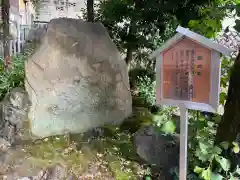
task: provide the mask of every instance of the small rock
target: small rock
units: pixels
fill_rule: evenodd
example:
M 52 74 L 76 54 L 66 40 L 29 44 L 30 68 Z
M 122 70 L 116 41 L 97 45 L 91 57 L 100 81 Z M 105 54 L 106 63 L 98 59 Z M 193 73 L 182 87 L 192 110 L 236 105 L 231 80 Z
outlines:
M 177 135 L 171 135 L 161 134 L 160 132 L 156 132 L 152 126 L 146 126 L 137 131 L 134 136 L 134 144 L 136 152 L 139 156 L 149 164 L 159 168 L 160 169 L 165 169 L 167 174 L 168 172 L 169 174 L 169 170 L 179 165 L 179 149 L 180 145 L 179 138 Z
M 24 121 L 27 119 L 28 109 L 30 104 L 27 92 L 23 89 L 18 87 L 13 89 L 4 97 L 4 98 L 0 105 L 0 137 L 4 138 L 7 141 L 11 144 L 15 143 L 17 138 L 20 137 L 20 131 L 23 126 Z
M 68 172 L 67 168 L 64 167 L 60 165 L 55 165 L 55 166 L 48 168 L 45 169 L 41 171 L 35 176 L 29 177 L 25 177 L 19 178 L 16 180 L 77 180 L 76 177 L 72 174 Z
M 84 133 L 83 134 L 82 140 L 89 142 L 94 139 L 100 138 L 104 137 L 104 128 L 98 127 L 96 128 L 94 128 Z

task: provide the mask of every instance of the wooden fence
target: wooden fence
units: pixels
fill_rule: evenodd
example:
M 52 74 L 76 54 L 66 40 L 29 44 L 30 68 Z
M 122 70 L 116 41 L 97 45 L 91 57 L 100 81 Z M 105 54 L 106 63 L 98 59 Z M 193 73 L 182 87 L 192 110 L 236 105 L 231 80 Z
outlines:
M 23 40 L 10 40 L 9 44 L 10 54 L 11 56 L 14 55 L 18 54 L 23 52 L 23 47 L 25 43 L 25 41 Z M 0 45 L 0 56 L 3 57 L 4 52 L 3 48 L 3 44 L 1 40 Z

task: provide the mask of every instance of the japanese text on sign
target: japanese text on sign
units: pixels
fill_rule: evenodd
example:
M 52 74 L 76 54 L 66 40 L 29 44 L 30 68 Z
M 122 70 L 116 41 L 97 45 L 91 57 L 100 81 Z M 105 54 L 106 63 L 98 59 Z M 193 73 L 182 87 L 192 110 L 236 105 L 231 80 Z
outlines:
M 211 54 L 209 50 L 202 47 L 197 47 L 193 45 L 185 47 L 181 45 L 180 49 L 178 46 L 168 50 L 164 53 L 163 58 L 163 98 L 168 99 L 190 101 L 207 103 L 209 102 L 210 80 L 210 54 Z

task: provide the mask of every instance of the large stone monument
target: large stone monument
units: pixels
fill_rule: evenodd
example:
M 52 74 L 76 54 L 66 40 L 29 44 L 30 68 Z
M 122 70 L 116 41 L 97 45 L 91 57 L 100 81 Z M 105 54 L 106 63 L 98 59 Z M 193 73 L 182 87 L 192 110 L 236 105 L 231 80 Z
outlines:
M 108 124 L 119 124 L 132 113 L 132 100 L 129 85 L 129 81 L 126 63 L 120 59 L 120 55 L 115 44 L 113 43 L 104 27 L 101 23 L 91 23 L 82 21 L 77 19 L 60 18 L 51 20 L 48 25 L 46 32 L 41 40 L 40 44 L 35 52 L 25 64 L 25 74 L 26 72 L 25 86 L 32 104 L 30 110 L 28 117 L 31 122 L 31 130 L 34 136 L 43 137 L 68 133 L 78 133 L 85 132 L 93 128 Z

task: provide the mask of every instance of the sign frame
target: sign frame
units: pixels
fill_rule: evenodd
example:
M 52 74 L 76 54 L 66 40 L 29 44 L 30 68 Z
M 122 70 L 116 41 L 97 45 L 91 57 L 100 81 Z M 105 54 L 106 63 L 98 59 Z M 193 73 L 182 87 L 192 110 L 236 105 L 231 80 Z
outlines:
M 184 104 L 187 109 L 191 109 L 203 111 L 211 112 L 215 113 L 217 111 L 219 104 L 220 83 L 221 67 L 221 53 L 225 55 L 229 55 L 233 50 L 230 49 L 216 43 L 200 35 L 189 30 L 179 26 L 176 31 L 179 32 L 175 36 L 170 39 L 161 47 L 152 53 L 150 56 L 151 59 L 156 58 L 156 105 L 159 106 L 163 105 L 176 106 L 180 106 L 180 104 Z M 204 47 L 211 51 L 210 80 L 210 92 L 209 103 L 201 103 L 197 102 L 187 101 L 168 99 L 164 99 L 162 94 L 163 90 L 163 53 L 174 46 L 176 44 L 184 38 L 187 38 Z
M 179 172 L 179 180 L 187 180 L 187 161 L 188 139 L 188 109 L 198 110 L 203 111 L 212 112 L 216 113 L 219 103 L 220 82 L 221 70 L 221 53 L 227 56 L 230 55 L 233 50 L 213 42 L 213 41 L 180 26 L 179 25 L 176 31 L 179 32 L 164 44 L 163 46 L 152 53 L 149 58 L 151 59 L 156 58 L 156 105 L 159 106 L 163 105 L 178 106 L 180 109 L 180 143 Z M 167 50 L 173 47 L 176 43 L 180 42 L 183 38 L 187 38 L 193 41 L 210 50 L 211 54 L 210 65 L 210 90 L 209 103 L 201 103 L 197 102 L 180 100 L 166 99 L 163 98 L 163 53 Z
M 219 101 L 220 83 L 220 74 L 221 66 L 220 55 L 217 51 L 213 50 L 211 50 L 211 67 L 215 67 L 210 69 L 211 73 L 210 80 L 210 102 L 209 104 L 205 103 L 201 103 L 189 101 L 178 100 L 168 99 L 164 99 L 163 96 L 163 57 L 162 53 L 158 58 L 157 56 L 156 65 L 157 69 L 156 70 L 156 104 L 157 106 L 164 105 L 174 106 L 178 106 L 181 104 L 185 104 L 185 105 L 187 109 L 191 109 L 210 112 L 216 112 L 219 105 Z

